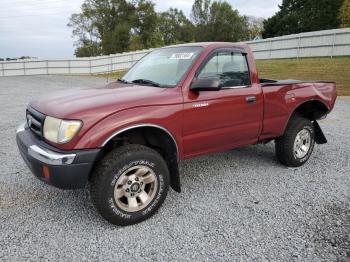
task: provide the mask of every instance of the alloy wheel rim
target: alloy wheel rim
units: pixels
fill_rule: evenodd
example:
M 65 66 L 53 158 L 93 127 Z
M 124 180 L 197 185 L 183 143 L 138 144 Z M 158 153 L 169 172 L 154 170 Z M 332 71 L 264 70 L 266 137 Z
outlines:
M 294 142 L 294 156 L 300 159 L 305 157 L 309 151 L 311 144 L 311 135 L 309 130 L 305 129 L 302 129 L 297 135 Z
M 147 166 L 143 165 L 140 165 L 128 168 L 118 179 L 115 185 L 114 190 L 114 198 L 115 202 L 119 208 L 127 212 L 136 212 L 141 210 L 148 206 L 149 204 L 155 197 L 158 185 L 158 180 L 156 175 L 152 169 Z

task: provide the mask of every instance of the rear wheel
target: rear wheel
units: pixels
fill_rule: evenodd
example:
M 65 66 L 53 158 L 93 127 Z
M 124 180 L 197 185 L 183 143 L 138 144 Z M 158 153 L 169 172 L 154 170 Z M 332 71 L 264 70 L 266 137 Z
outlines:
M 155 213 L 165 200 L 169 186 L 169 172 L 166 164 L 162 157 L 155 151 L 147 147 L 139 145 L 127 145 L 114 150 L 105 157 L 98 165 L 92 177 L 91 184 L 91 192 L 92 202 L 102 216 L 110 222 L 119 225 L 129 225 L 138 223 L 150 217 Z
M 299 116 L 293 116 L 290 120 L 283 136 L 275 140 L 276 155 L 279 161 L 283 164 L 290 167 L 298 167 L 304 164 L 310 157 L 314 147 L 315 141 L 315 135 L 314 128 L 310 120 L 304 118 Z

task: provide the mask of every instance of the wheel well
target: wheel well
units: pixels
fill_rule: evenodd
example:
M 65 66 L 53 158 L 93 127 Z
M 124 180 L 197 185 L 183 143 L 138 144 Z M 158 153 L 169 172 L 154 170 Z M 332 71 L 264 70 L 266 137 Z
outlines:
M 144 126 L 142 127 L 136 127 L 122 132 L 116 135 L 106 143 L 102 150 L 102 153 L 100 157 L 102 157 L 115 148 L 122 146 L 126 144 L 138 144 L 146 146 L 151 148 L 155 150 L 163 157 L 167 164 L 170 174 L 170 182 L 171 186 L 175 191 L 180 192 L 180 183 L 178 165 L 178 148 L 176 142 L 172 136 L 166 131 L 160 128 L 153 126 Z
M 310 120 L 317 120 L 321 118 L 327 114 L 329 110 L 328 109 L 322 102 L 315 100 L 311 101 L 309 101 L 302 104 L 298 106 L 295 110 L 293 114 L 297 114 Z

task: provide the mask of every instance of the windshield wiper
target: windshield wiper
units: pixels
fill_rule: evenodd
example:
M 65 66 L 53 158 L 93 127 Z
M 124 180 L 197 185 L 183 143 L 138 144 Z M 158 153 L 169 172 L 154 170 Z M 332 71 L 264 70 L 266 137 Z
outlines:
M 117 80 L 117 81 L 125 84 L 126 84 L 130 83 L 125 80 L 120 78 L 118 79 Z
M 133 80 L 132 83 L 137 83 L 141 84 L 154 86 L 156 87 L 160 87 L 162 86 L 158 83 L 150 80 L 144 79 L 135 79 L 137 80 Z

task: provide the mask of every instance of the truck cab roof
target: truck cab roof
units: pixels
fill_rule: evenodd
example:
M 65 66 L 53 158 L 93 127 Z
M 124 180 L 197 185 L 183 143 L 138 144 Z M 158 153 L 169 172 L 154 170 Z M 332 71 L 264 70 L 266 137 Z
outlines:
M 245 43 L 239 42 L 200 42 L 196 43 L 189 43 L 177 45 L 173 45 L 165 47 L 162 48 L 178 47 L 182 47 L 181 46 L 185 47 L 188 46 L 188 47 L 195 46 L 199 46 L 205 48 L 218 48 L 233 47 L 246 49 L 249 46 Z

